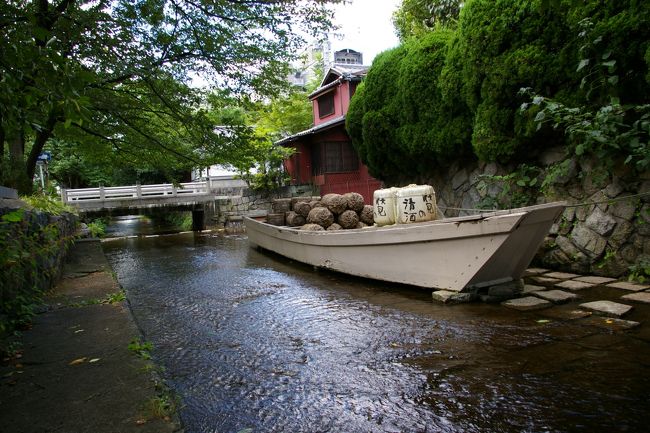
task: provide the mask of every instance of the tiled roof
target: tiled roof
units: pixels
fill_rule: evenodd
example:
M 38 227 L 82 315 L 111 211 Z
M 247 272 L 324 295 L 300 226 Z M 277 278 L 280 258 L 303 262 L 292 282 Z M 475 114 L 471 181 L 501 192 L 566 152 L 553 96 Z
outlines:
M 314 134 L 315 133 L 336 126 L 345 122 L 345 115 L 342 115 L 326 122 L 320 124 L 311 128 L 297 133 L 288 137 L 286 137 L 274 143 L 274 144 L 278 145 L 282 145 L 296 140 L 302 137 Z

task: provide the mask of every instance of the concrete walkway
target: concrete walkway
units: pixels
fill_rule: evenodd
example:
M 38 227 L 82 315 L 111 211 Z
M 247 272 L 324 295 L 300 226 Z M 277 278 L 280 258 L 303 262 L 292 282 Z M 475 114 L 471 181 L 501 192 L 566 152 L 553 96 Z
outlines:
M 0 369 L 0 430 L 4 433 L 30 433 L 53 432 L 80 433 L 176 432 L 181 431 L 175 415 L 168 416 L 161 408 L 172 399 L 156 385 L 155 369 L 152 363 L 128 347 L 133 340 L 140 341 L 140 335 L 117 283 L 113 278 L 98 241 L 77 242 L 73 247 L 61 281 L 48 297 L 43 312 L 35 317 L 32 329 L 24 332 L 22 349 L 14 358 L 1 360 Z

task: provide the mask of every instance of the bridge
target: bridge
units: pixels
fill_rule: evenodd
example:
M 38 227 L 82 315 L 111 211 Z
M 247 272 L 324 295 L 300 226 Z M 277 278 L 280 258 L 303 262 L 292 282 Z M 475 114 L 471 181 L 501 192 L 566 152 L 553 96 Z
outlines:
M 140 185 L 75 189 L 62 189 L 61 194 L 63 203 L 75 208 L 82 213 L 96 213 L 118 211 L 127 211 L 167 207 L 192 211 L 193 223 L 194 230 L 201 230 L 205 227 L 204 210 L 206 203 L 213 203 L 217 200 L 229 198 L 237 194 L 241 194 L 241 183 L 226 183 L 217 180 L 207 179 L 209 180 L 183 183 L 177 185 L 171 184 Z

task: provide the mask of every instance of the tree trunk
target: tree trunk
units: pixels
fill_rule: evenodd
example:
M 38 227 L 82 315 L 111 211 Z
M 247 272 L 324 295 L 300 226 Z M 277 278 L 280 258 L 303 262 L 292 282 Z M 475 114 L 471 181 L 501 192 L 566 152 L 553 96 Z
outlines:
M 0 115 L 0 184 L 4 184 L 5 180 L 4 166 L 5 160 L 5 131 L 2 126 L 2 118 Z
M 20 194 L 30 194 L 32 189 L 30 178 L 27 177 L 25 169 L 24 160 L 25 138 L 24 129 L 21 127 L 6 139 L 8 144 L 9 154 L 9 164 L 5 179 L 8 187 L 17 189 Z
M 42 130 L 38 132 L 34 140 L 32 148 L 26 162 L 26 174 L 29 179 L 33 179 L 34 176 L 37 159 L 47 141 L 52 135 L 55 126 L 58 120 L 57 118 L 58 112 L 53 108 L 48 115 L 47 121 Z

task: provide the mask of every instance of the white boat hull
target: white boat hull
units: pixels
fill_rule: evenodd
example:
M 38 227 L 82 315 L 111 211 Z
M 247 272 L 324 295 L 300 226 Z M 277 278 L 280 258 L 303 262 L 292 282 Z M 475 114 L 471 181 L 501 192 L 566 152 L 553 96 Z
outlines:
M 271 225 L 245 217 L 246 230 L 251 243 L 300 262 L 357 276 L 412 285 L 460 292 L 467 288 L 488 286 L 519 279 L 532 260 L 541 243 L 555 220 L 563 211 L 565 203 L 552 203 L 505 211 L 487 212 L 481 215 L 446 219 L 420 223 L 337 231 L 308 231 Z

